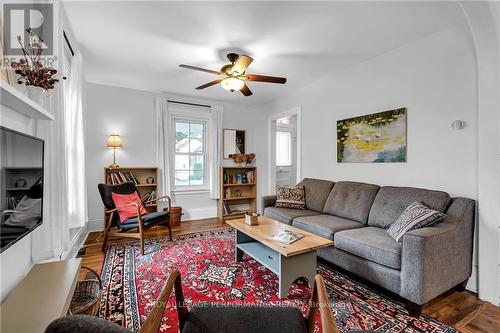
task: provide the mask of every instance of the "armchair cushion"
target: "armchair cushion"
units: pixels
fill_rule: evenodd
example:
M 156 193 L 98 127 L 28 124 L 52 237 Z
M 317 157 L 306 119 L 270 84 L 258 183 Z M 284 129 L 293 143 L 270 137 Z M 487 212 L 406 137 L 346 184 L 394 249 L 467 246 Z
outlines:
M 307 332 L 306 320 L 298 308 L 290 307 L 264 306 L 233 306 L 209 303 L 198 303 L 190 311 L 182 333 L 230 333 L 228 332 L 247 333 L 263 332 L 270 333 L 277 332 L 302 333 Z
M 146 227 L 163 222 L 165 222 L 169 217 L 170 213 L 166 211 L 161 211 L 157 212 L 149 213 L 142 216 L 145 228 Z M 127 230 L 139 227 L 138 220 L 137 216 L 126 220 L 122 223 L 117 226 L 121 230 Z
M 123 223 L 130 218 L 137 217 L 137 209 L 135 205 L 125 206 L 131 203 L 137 203 L 139 206 L 139 211 L 141 215 L 148 214 L 142 203 L 138 194 L 135 190 L 132 194 L 125 194 L 111 193 L 112 199 L 114 204 L 117 208 L 118 213 L 121 223 Z

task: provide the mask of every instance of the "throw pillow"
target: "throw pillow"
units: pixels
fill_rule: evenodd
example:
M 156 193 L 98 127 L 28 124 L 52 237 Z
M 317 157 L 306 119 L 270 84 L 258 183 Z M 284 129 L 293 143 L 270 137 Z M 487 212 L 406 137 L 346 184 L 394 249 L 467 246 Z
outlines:
M 117 209 L 121 224 L 122 223 L 131 218 L 137 217 L 137 209 L 135 205 L 131 205 L 123 208 L 118 208 L 134 202 L 138 203 L 141 216 L 148 213 L 147 212 L 143 205 L 137 192 L 130 194 L 122 194 L 112 193 L 112 199 L 114 204 Z
M 446 214 L 429 208 L 419 202 L 415 201 L 409 205 L 392 225 L 388 228 L 387 233 L 398 242 L 400 242 L 404 234 L 408 231 L 432 225 L 436 223 L 446 216 Z
M 24 196 L 14 209 L 13 213 L 10 216 L 5 222 L 6 225 L 17 227 L 32 228 L 36 226 L 36 224 L 40 222 L 42 218 L 42 199 L 38 198 L 38 199 L 29 198 L 28 196 Z
M 295 186 L 293 187 L 279 187 L 278 189 L 277 198 L 276 202 L 275 207 L 287 208 L 300 209 L 305 209 L 305 186 Z

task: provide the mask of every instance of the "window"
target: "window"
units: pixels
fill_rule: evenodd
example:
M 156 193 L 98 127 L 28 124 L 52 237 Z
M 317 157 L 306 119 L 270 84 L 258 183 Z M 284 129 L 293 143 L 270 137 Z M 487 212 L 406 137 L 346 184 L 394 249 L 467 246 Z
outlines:
M 208 185 L 207 168 L 207 156 L 206 149 L 207 123 L 204 121 L 199 121 L 179 119 L 175 119 L 175 152 L 174 185 L 177 189 L 186 188 L 204 188 Z
M 276 166 L 292 166 L 292 137 L 291 132 L 285 131 L 276 131 Z

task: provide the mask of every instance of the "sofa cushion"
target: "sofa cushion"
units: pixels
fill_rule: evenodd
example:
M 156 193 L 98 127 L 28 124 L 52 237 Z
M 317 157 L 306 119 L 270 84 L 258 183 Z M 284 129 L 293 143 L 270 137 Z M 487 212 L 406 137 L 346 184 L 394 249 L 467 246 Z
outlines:
M 397 241 L 401 242 L 404 234 L 408 231 L 428 226 L 431 226 L 438 222 L 446 216 L 446 214 L 430 209 L 424 205 L 416 201 L 407 207 L 403 213 L 399 217 L 396 222 L 391 225 L 387 230 L 388 234 Z
M 306 208 L 315 211 L 322 212 L 325 202 L 329 195 L 334 183 L 330 181 L 309 178 L 305 178 L 297 185 L 303 185 L 305 188 L 305 194 Z
M 274 207 L 266 207 L 264 210 L 264 215 L 269 217 L 280 222 L 290 225 L 292 224 L 292 220 L 298 217 L 316 215 L 322 214 L 321 213 L 314 211 L 306 209 L 302 210 L 286 208 Z
M 317 215 L 313 216 L 299 217 L 293 220 L 292 225 L 293 226 L 298 228 L 332 240 L 334 239 L 334 234 L 339 231 L 351 229 L 364 227 L 365 225 L 361 223 L 339 217 L 331 215 Z
M 387 186 L 379 189 L 370 211 L 367 224 L 370 226 L 375 226 L 384 228 L 388 228 L 393 223 L 394 223 L 403 212 L 412 202 L 417 201 L 434 210 L 444 213 L 450 201 L 450 195 L 446 192 L 406 187 L 397 187 Z
M 305 193 L 304 186 L 295 186 L 293 187 L 279 187 L 277 192 L 277 199 L 275 205 L 277 207 L 286 208 L 301 209 L 305 209 Z
M 329 214 L 356 221 L 362 223 L 366 223 L 367 221 L 370 209 L 379 188 L 377 185 L 355 182 L 342 181 L 336 183 L 326 201 L 323 212 Z
M 334 234 L 334 240 L 335 247 L 342 250 L 366 259 L 394 269 L 401 269 L 401 250 L 402 246 L 391 237 L 387 233 L 385 229 L 374 227 L 366 227 L 358 229 L 341 231 Z

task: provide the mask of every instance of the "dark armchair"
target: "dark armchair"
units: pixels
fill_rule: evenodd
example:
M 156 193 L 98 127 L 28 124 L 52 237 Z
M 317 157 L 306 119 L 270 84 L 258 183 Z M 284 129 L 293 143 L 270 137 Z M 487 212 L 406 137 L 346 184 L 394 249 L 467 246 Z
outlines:
M 120 237 L 135 238 L 140 240 L 141 254 L 144 254 L 144 231 L 148 228 L 161 224 L 166 224 L 169 231 L 169 239 L 172 240 L 171 227 L 169 217 L 170 217 L 171 201 L 170 196 L 164 196 L 142 203 L 145 205 L 164 200 L 168 200 L 168 210 L 164 211 L 154 212 L 143 215 L 140 214 L 140 207 L 135 201 L 121 207 L 116 207 L 112 199 L 112 193 L 121 194 L 131 194 L 138 192 L 136 186 L 130 182 L 126 182 L 118 185 L 99 184 L 98 187 L 103 203 L 106 209 L 106 214 L 110 214 L 105 222 L 104 238 L 103 242 L 102 251 L 106 250 L 107 242 L 109 237 Z M 121 222 L 117 212 L 119 208 L 124 208 L 130 206 L 135 206 L 137 210 L 137 216 Z
M 142 325 L 139 333 L 154 333 L 158 332 L 171 292 L 175 288 L 175 302 L 179 319 L 179 330 L 183 333 L 255 333 L 259 332 L 274 333 L 282 332 L 293 333 L 310 333 L 315 331 L 315 319 L 319 315 L 323 333 L 338 333 L 334 318 L 328 302 L 328 297 L 323 279 L 319 274 L 315 276 L 312 296 L 308 312 L 304 317 L 299 309 L 293 307 L 238 305 L 229 305 L 209 303 L 197 303 L 189 312 L 184 302 L 180 274 L 178 270 L 173 270 L 168 279 L 156 302 L 155 306 Z M 72 332 L 87 333 L 131 333 L 128 329 L 124 328 L 100 318 L 88 316 L 67 316 L 56 320 L 50 324 L 44 333 L 68 333 Z

